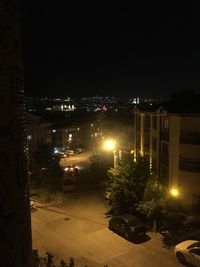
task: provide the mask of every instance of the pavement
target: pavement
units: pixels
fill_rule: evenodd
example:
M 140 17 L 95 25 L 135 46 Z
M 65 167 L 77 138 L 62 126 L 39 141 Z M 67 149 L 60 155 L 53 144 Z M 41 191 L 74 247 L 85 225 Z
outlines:
M 181 267 L 174 255 L 173 248 L 168 248 L 164 247 L 160 233 L 148 232 L 147 236 L 139 242 L 130 242 L 109 230 L 107 226 L 108 222 L 107 212 L 109 207 L 98 187 L 92 184 L 92 179 L 87 180 L 87 176 L 83 176 L 78 183 L 76 190 L 71 193 L 59 196 L 60 201 L 53 201 L 46 203 L 36 200 L 36 206 L 32 211 L 32 226 L 33 248 L 39 250 L 39 255 L 44 256 L 47 251 L 53 254 L 56 262 L 59 262 L 61 258 L 68 262 L 70 257 L 74 257 L 75 261 L 76 267 L 102 267 L 107 264 L 110 267 L 166 267 Z M 87 166 L 88 162 L 82 162 L 83 166 Z M 77 164 L 81 163 L 77 161 Z

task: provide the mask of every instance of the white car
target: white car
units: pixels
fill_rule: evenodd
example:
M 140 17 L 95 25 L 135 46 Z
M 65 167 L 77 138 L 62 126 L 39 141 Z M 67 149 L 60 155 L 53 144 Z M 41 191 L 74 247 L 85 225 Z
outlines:
M 184 264 L 184 265 L 188 264 L 192 264 L 193 266 L 200 267 L 200 241 L 194 240 L 188 240 L 180 243 L 175 246 L 175 254 L 180 263 Z
M 68 156 L 74 156 L 75 154 L 74 150 L 65 150 L 65 154 Z

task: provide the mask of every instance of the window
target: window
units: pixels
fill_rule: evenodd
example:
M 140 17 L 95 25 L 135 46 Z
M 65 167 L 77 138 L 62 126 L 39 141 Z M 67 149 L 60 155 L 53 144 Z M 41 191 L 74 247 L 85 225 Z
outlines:
M 169 127 L 169 123 L 168 119 L 163 119 L 163 129 L 168 129 Z
M 162 156 L 168 158 L 168 144 L 164 143 L 162 143 Z
M 155 152 L 157 148 L 157 139 L 154 137 L 152 137 L 152 148 Z
M 144 117 L 144 127 L 148 129 L 150 128 L 150 116 L 146 114 Z
M 68 141 L 71 142 L 72 140 L 72 134 L 69 134 Z
M 157 166 L 156 159 L 152 158 L 151 168 L 151 172 L 156 172 Z
M 32 135 L 30 134 L 28 135 L 27 136 L 27 140 L 32 140 Z
M 168 174 L 169 176 L 168 172 L 168 168 L 164 166 L 162 166 L 161 169 L 161 182 L 166 186 L 170 185 L 169 184 L 169 181 Z
M 192 253 L 200 256 L 200 248 L 194 248 L 189 251 Z
M 157 129 L 157 118 L 158 117 L 154 116 L 152 118 L 152 123 L 153 129 Z

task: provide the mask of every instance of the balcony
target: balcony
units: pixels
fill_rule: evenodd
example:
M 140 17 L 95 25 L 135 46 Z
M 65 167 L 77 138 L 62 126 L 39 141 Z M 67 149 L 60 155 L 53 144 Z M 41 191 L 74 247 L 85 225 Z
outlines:
M 169 131 L 161 131 L 161 140 L 166 141 L 168 142 L 169 140 Z
M 196 173 L 200 173 L 200 159 L 193 159 L 182 157 L 180 157 L 179 164 L 179 170 L 184 171 Z
M 200 132 L 195 132 L 185 131 L 181 131 L 180 138 L 180 143 L 183 144 L 187 144 L 200 145 Z

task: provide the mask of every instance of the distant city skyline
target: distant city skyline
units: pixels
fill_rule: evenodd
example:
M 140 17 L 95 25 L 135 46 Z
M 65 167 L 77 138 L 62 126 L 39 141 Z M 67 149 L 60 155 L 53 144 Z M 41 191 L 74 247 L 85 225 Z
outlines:
M 113 8 L 113 6 L 99 7 L 69 5 L 64 2 L 58 5 L 48 3 L 32 1 L 22 1 L 22 21 L 25 76 L 25 94 L 32 96 L 43 96 L 62 97 L 66 95 L 72 97 L 78 97 L 98 95 L 105 96 L 136 96 L 140 97 L 149 96 L 169 96 L 183 88 L 199 91 L 200 85 L 199 73 L 200 69 L 199 59 L 200 55 L 198 29 L 198 15 L 193 6 L 168 6 L 162 5 L 158 6 L 151 3 L 144 6 L 138 3 L 134 8 L 122 6 Z

